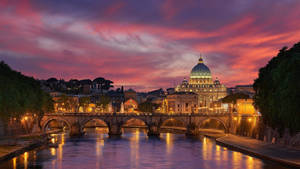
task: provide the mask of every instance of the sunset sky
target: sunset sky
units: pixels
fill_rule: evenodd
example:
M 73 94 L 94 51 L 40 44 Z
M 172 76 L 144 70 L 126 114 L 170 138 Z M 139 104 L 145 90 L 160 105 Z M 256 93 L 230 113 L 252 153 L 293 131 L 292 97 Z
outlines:
M 114 81 L 116 86 L 122 85 L 141 91 L 160 88 L 174 87 L 174 85 L 180 83 L 184 77 L 188 77 L 193 66 L 197 63 L 200 52 L 204 57 L 204 62 L 209 66 L 214 78 L 218 77 L 222 83 L 229 87 L 239 84 L 251 84 L 258 74 L 258 69 L 266 64 L 270 58 L 276 55 L 279 49 L 285 46 L 289 47 L 300 40 L 300 0 L 160 0 L 93 0 L 65 0 L 38 0 L 34 1 L 26 0 L 0 0 L 0 58 L 16 70 L 39 79 L 47 79 L 51 77 L 68 79 L 73 78 L 80 79 L 102 77 Z

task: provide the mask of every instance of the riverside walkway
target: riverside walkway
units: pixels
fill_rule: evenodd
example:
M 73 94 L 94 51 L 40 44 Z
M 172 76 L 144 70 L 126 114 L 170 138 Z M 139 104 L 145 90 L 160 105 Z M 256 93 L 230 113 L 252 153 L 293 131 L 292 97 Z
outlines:
M 246 137 L 237 136 L 229 134 L 226 135 L 226 136 L 216 139 L 217 144 L 219 144 L 241 152 L 256 156 L 260 158 L 278 162 L 284 165 L 300 168 L 300 149 L 298 148 L 294 148 L 281 145 L 268 143 L 258 140 Z
M 0 139 L 0 162 L 10 159 L 23 153 L 30 150 L 40 146 L 46 143 L 47 143 L 47 138 L 49 134 L 56 133 L 60 131 L 61 130 L 55 130 L 45 133 L 38 133 L 22 135 L 14 137 L 9 137 Z

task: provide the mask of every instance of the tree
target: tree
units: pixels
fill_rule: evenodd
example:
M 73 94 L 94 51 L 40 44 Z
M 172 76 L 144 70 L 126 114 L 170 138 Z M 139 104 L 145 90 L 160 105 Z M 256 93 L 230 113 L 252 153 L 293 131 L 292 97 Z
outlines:
M 113 82 L 109 80 L 107 80 L 101 77 L 99 77 L 95 79 L 94 78 L 93 82 L 98 88 L 98 90 L 99 88 L 102 94 L 103 92 L 103 90 L 108 90 L 113 87 Z
M 150 101 L 146 101 L 144 102 L 139 104 L 138 106 L 138 110 L 142 112 L 152 112 L 159 107 L 159 105 L 151 102 Z
M 85 112 L 88 107 L 91 101 L 90 102 L 90 97 L 80 97 L 79 100 L 79 104 L 82 108 L 83 106 L 83 108 Z
M 53 103 L 51 98 L 48 94 L 41 90 L 40 82 L 31 77 L 24 76 L 20 73 L 13 70 L 6 64 L 2 61 L 0 64 L 0 117 L 5 123 L 12 119 L 20 120 L 20 118 L 26 114 L 34 115 L 36 117 L 40 120 L 44 113 L 49 112 L 53 112 Z
M 282 132 L 285 128 L 289 129 L 291 133 L 296 133 L 294 132 L 300 131 L 300 106 L 299 102 L 300 94 L 300 77 L 299 79 L 300 71 L 300 42 L 289 49 L 286 46 L 279 51 L 278 55 L 270 60 L 267 65 L 259 70 L 259 77 L 255 80 L 253 85 L 255 92 L 254 101 L 256 108 L 258 108 L 261 113 L 263 117 L 264 122 L 271 127 L 279 129 L 279 132 L 283 133 Z
M 67 94 L 62 94 L 57 101 L 57 103 L 60 105 L 58 106 L 64 109 L 64 110 L 68 112 L 72 112 L 77 111 L 77 103 L 76 101 L 73 97 L 69 96 L 65 95 Z
M 104 108 L 109 104 L 111 100 L 109 96 L 101 95 L 99 100 L 96 104 L 98 105 L 96 106 L 102 106 Z

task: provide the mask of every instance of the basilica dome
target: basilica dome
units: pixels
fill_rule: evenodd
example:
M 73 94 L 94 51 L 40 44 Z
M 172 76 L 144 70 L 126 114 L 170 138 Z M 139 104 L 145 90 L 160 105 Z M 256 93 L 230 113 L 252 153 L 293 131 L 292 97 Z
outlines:
M 198 64 L 195 66 L 193 68 L 190 75 L 190 78 L 194 79 L 197 78 L 197 79 L 202 78 L 211 78 L 211 73 L 209 69 L 203 62 L 202 56 L 199 60 Z

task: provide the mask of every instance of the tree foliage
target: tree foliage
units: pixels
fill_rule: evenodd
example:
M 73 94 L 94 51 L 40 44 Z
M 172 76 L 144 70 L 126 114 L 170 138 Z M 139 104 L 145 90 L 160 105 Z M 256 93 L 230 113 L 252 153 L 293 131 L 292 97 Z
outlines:
M 38 115 L 38 119 L 42 117 L 44 113 L 53 111 L 53 102 L 51 98 L 48 94 L 41 90 L 39 81 L 35 80 L 34 78 L 25 76 L 20 73 L 13 70 L 6 64 L 2 61 L 0 64 L 0 117 L 5 120 L 7 120 L 10 118 L 18 118 L 26 113 Z
M 278 128 L 281 133 L 286 127 L 293 133 L 300 131 L 300 106 L 299 102 L 300 96 L 300 77 L 299 79 L 300 71 L 300 42 L 289 49 L 285 48 L 281 49 L 277 56 L 271 59 L 267 65 L 259 70 L 259 77 L 255 81 L 253 86 L 256 93 L 254 97 L 255 106 L 258 108 L 261 113 L 266 124 L 274 128 Z
M 80 97 L 79 100 L 79 105 L 83 107 L 83 108 L 87 108 L 91 102 L 90 97 L 86 96 L 82 97 Z
M 77 111 L 77 107 L 78 107 L 76 100 L 73 99 L 75 98 L 65 95 L 67 94 L 62 94 L 57 101 L 57 102 L 61 108 L 64 108 L 65 110 L 70 112 Z
M 154 103 L 149 102 L 151 101 L 145 101 L 147 102 L 140 103 L 138 106 L 138 110 L 142 112 L 153 112 L 157 107 L 158 109 L 159 105 Z
M 111 99 L 110 97 L 105 95 L 101 95 L 99 101 L 96 102 L 96 105 L 100 107 L 100 106 L 105 107 L 110 103 Z

